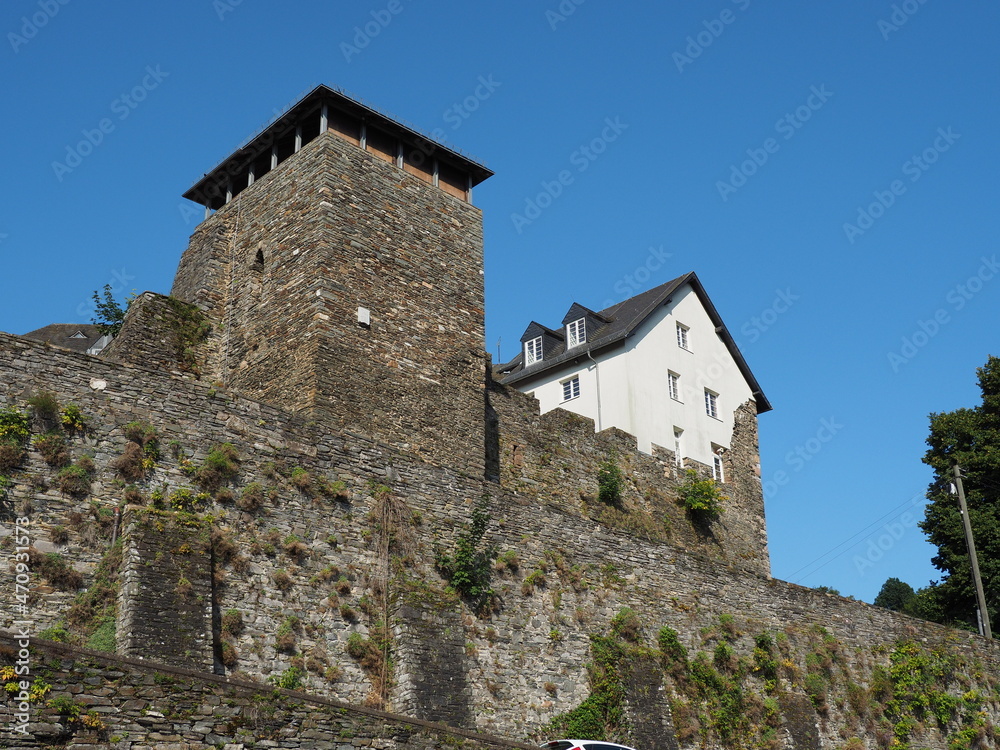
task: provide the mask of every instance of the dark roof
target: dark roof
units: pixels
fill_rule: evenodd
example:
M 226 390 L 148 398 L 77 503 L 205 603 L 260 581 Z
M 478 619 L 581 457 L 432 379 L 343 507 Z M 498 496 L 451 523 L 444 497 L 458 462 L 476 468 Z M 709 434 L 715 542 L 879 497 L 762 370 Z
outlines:
M 98 326 L 90 324 L 51 324 L 42 328 L 26 333 L 22 337 L 79 352 L 84 353 L 101 339 L 102 335 Z
M 409 144 L 417 144 L 421 150 L 469 175 L 474 186 L 494 174 L 491 170 L 453 146 L 448 146 L 395 118 L 382 113 L 372 106 L 340 90 L 320 84 L 295 103 L 194 184 L 182 197 L 203 205 L 210 204 L 220 193 L 224 195 L 229 179 L 270 150 L 275 140 L 293 131 L 296 125 L 319 110 L 323 103 L 330 105 L 334 111 L 342 112 L 358 120 L 372 124 L 380 131 Z
M 660 306 L 670 301 L 672 295 L 685 284 L 690 285 L 701 302 L 751 390 L 757 403 L 758 413 L 764 413 L 772 408 L 715 307 L 695 273 L 691 272 L 598 312 L 598 316 L 609 322 L 592 332 L 588 331 L 587 340 L 584 344 L 567 351 L 563 341 L 546 354 L 546 358 L 525 368 L 523 364 L 523 351 L 507 363 L 494 368 L 499 381 L 511 385 L 527 380 L 587 354 L 622 343 Z

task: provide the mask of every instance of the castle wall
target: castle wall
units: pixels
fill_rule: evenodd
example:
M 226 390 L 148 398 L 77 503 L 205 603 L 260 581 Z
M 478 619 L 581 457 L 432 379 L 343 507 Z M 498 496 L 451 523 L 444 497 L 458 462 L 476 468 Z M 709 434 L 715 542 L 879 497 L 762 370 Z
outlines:
M 239 456 L 239 475 L 225 487 L 231 495 L 211 494 L 197 512 L 213 526 L 213 603 L 220 616 L 238 611 L 242 627 L 224 633 L 216 622 L 211 638 L 228 642 L 234 653 L 227 674 L 278 679 L 296 667 L 308 692 L 357 704 L 369 703 L 511 736 L 541 739 L 544 724 L 588 698 L 587 664 L 592 663 L 591 636 L 608 634 L 612 620 L 625 606 L 639 613 L 642 643 L 653 647 L 659 627 L 673 627 L 692 656 L 700 650 L 711 656 L 720 641 L 720 616 L 731 618 L 735 654 L 751 659 L 755 636 L 767 632 L 787 639 L 780 720 L 782 747 L 838 748 L 852 735 L 875 741 L 847 699 L 851 685 L 874 686 L 897 641 L 906 640 L 956 655 L 964 676 L 949 688 L 955 696 L 968 689 L 991 690 L 977 677 L 1000 671 L 998 647 L 979 638 L 769 578 L 758 559 L 727 555 L 728 548 L 748 549 L 754 527 L 739 530 L 739 508 L 728 505 L 713 536 L 693 527 L 670 497 L 670 452 L 649 457 L 625 452 L 629 437 L 614 430 L 594 436 L 591 422 L 558 410 L 539 417 L 525 395 L 493 386 L 489 398 L 497 416 L 501 482 L 487 482 L 422 461 L 385 443 L 312 423 L 268 404 L 245 399 L 200 382 L 58 350 L 12 336 L 0 336 L 0 404 L 21 406 L 41 388 L 83 407 L 89 425 L 86 435 L 70 438 L 73 457 L 91 453 L 97 468 L 89 494 L 76 499 L 59 493 L 55 471 L 34 450 L 15 478 L 7 506 L 30 517 L 33 545 L 62 554 L 93 587 L 96 565 L 110 543 L 110 529 L 94 529 L 121 503 L 126 487 L 111 465 L 125 450 L 124 423 L 144 419 L 160 433 L 161 454 L 147 479 L 132 483 L 150 506 L 158 490 L 166 512 L 177 489 L 200 493 L 194 474 L 213 445 L 229 441 Z M 487 536 L 501 554 L 493 578 L 497 607 L 479 614 L 448 592 L 434 565 L 436 550 L 449 550 L 485 493 L 491 520 Z M 820 712 L 807 696 L 805 680 L 819 627 L 825 628 L 841 656 L 831 671 L 828 706 Z M 61 590 L 35 570 L 30 614 L 35 634 L 62 621 L 78 592 Z M 384 622 L 390 623 L 394 673 L 386 693 L 375 691 L 371 668 L 350 654 L 352 641 L 369 642 Z M 609 515 L 595 503 L 595 467 L 615 447 L 629 478 L 622 513 Z M 643 716 L 664 712 L 661 703 L 639 700 L 658 679 L 639 673 L 632 680 Z M 925 747 L 944 750 L 948 731 L 927 724 L 920 735 Z M 164 661 L 160 643 L 139 640 L 150 658 Z M 690 730 L 691 717 L 674 713 L 672 719 L 679 736 Z M 123 608 L 141 606 L 135 592 L 125 592 Z M 675 684 L 663 679 L 664 696 L 676 703 Z M 259 484 L 259 504 L 244 503 L 253 484 Z M 682 750 L 694 747 L 698 736 L 678 740 Z M 997 722 L 996 703 L 986 703 L 986 716 Z M 397 519 L 386 527 L 387 497 Z M 0 627 L 10 630 L 14 617 L 5 611 Z M 157 550 L 136 548 L 147 563 Z M 164 539 L 167 553 L 185 544 Z M 57 526 L 68 538 L 56 544 Z
M 726 480 L 720 487 L 727 497 L 719 519 L 706 526 L 697 524 L 677 502 L 677 492 L 686 477 L 676 466 L 673 451 L 654 446 L 652 455 L 637 452 L 634 437 L 612 427 L 595 435 L 592 420 L 558 408 L 539 416 L 537 400 L 519 391 L 493 383 L 489 390 L 489 401 L 498 421 L 497 436 L 503 486 L 532 501 L 571 514 L 588 516 L 641 536 L 677 545 L 697 554 L 742 567 L 766 576 L 770 571 L 762 489 L 759 481 L 758 448 L 755 405 L 752 399 L 735 410 L 731 449 L 723 456 Z M 600 464 L 614 456 L 627 475 L 622 512 L 610 512 L 605 505 L 597 501 L 597 478 Z M 702 473 L 710 473 L 710 467 L 701 466 Z
M 213 605 L 211 523 L 145 508 L 130 506 L 124 514 L 122 538 L 123 549 L 116 633 L 118 654 L 142 658 L 152 655 L 165 664 L 210 673 L 214 667 L 214 646 L 212 622 Z
M 441 750 L 458 746 L 486 750 L 531 750 L 531 746 L 498 737 L 492 737 L 292 691 L 119 657 L 111 659 L 102 654 L 47 642 L 33 644 L 33 668 L 45 671 L 52 688 L 47 698 L 69 701 L 85 714 L 90 712 L 89 726 L 43 704 L 31 704 L 27 734 L 11 730 L 15 717 L 11 702 L 0 700 L 0 745 L 12 748 L 86 747 L 152 749 L 213 750 L 217 748 L 267 747 L 300 750 L 352 750 L 368 747 L 384 750 Z M 17 640 L 0 636 L 0 666 L 15 663 L 9 654 L 17 649 Z

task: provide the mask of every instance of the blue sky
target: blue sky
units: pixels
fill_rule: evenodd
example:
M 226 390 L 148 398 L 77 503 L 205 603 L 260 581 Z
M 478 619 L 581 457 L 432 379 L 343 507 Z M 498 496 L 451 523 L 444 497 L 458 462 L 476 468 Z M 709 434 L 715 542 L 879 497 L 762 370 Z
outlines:
M 485 219 L 488 349 L 509 359 L 529 319 L 556 325 L 573 300 L 597 309 L 694 269 L 698 273 L 775 408 L 759 420 L 773 574 L 808 586 L 828 585 L 869 602 L 890 575 L 919 586 L 938 576 L 916 521 L 930 474 L 921 462 L 929 413 L 978 404 L 975 369 L 1000 350 L 990 333 L 1000 316 L 1000 270 L 997 266 L 1000 75 L 996 54 L 1000 7 L 988 2 L 861 2 L 770 4 L 752 0 L 611 3 L 589 0 L 526 3 L 328 2 L 269 3 L 262 0 L 189 0 L 97 8 L 80 0 L 9 0 L 0 14 L 5 153 L 0 212 L 0 256 L 4 266 L 0 329 L 19 334 L 52 322 L 89 321 L 91 292 L 109 282 L 118 290 L 169 292 L 176 264 L 200 213 L 180 194 L 279 111 L 318 83 L 338 86 L 474 155 L 497 173 L 475 191 Z

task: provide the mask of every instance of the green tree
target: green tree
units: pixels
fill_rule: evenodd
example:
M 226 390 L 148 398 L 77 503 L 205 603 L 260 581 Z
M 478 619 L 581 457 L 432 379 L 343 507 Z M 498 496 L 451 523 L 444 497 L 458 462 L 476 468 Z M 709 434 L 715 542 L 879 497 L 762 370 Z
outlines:
M 106 284 L 103 289 L 103 295 L 94 290 L 92 297 L 95 305 L 95 315 L 91 322 L 98 326 L 103 335 L 117 336 L 121 329 L 127 307 L 123 308 L 114 298 L 110 284 Z
M 892 576 L 883 585 L 873 604 L 877 606 L 898 612 L 903 612 L 916 594 L 912 586 Z
M 996 621 L 1000 610 L 1000 359 L 990 355 L 985 365 L 976 371 L 983 400 L 979 406 L 930 415 L 929 448 L 922 460 L 934 469 L 936 479 L 929 487 L 925 518 L 919 525 L 938 550 L 931 562 L 944 574 L 942 580 L 917 592 L 919 601 L 912 604 L 939 622 L 976 629 L 976 601 L 970 562 L 957 498 L 951 493 L 955 463 L 962 467 L 964 486 L 991 620 Z

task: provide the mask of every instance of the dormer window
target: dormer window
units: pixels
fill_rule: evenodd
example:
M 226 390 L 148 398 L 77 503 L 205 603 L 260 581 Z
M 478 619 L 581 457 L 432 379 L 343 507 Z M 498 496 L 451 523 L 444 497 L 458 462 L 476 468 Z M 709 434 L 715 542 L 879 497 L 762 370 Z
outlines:
M 571 322 L 567 326 L 567 348 L 572 348 L 580 345 L 586 342 L 586 333 L 585 318 L 581 318 Z
M 525 342 L 525 367 L 542 360 L 543 356 L 542 351 L 542 338 L 540 336 Z

